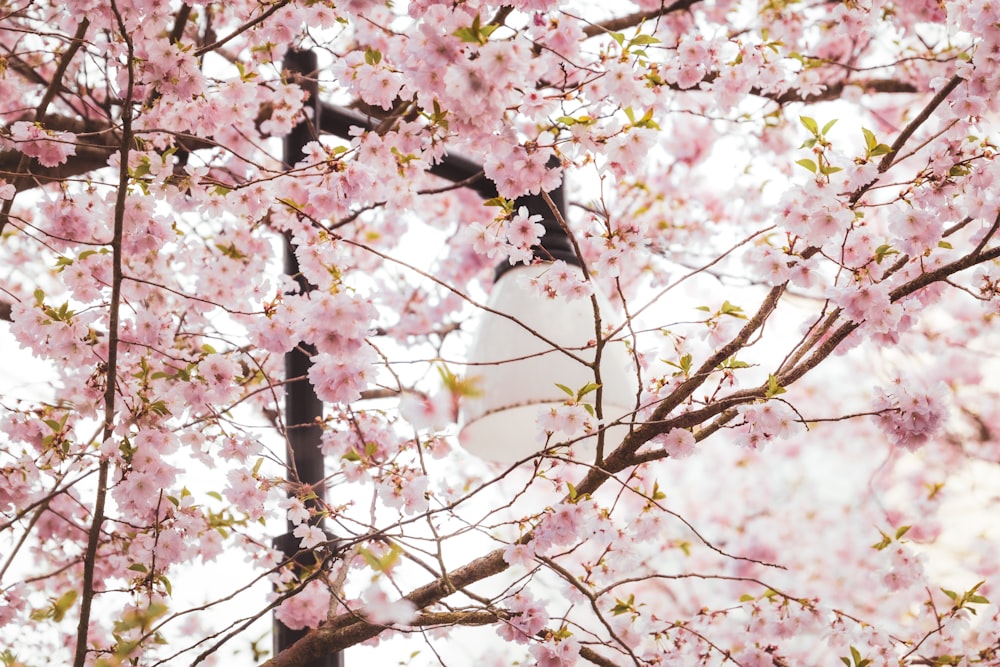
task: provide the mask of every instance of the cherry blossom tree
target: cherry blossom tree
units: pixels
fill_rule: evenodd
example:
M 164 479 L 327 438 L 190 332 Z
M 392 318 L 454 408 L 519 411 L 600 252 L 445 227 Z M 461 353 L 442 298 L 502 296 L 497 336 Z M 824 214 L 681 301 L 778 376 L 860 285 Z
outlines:
M 0 660 L 5 665 L 305 664 L 336 651 L 412 650 L 412 664 L 649 665 L 1000 665 L 1000 610 L 990 602 L 999 536 L 986 519 L 997 500 L 984 490 L 1000 461 L 997 310 L 1000 303 L 1000 164 L 995 157 L 1000 111 L 1000 4 L 987 0 L 639 0 L 635 3 L 315 0 L 7 0 L 0 3 L 0 317 L 19 349 L 4 356 L 5 374 L 29 359 L 49 363 L 52 378 L 40 392 L 9 384 L 0 400 Z M 535 453 L 509 465 L 480 461 L 457 445 L 461 401 L 488 391 L 462 363 L 498 264 L 540 264 L 523 288 L 556 302 L 607 295 L 624 319 L 592 322 L 590 382 L 539 408 Z M 305 383 L 321 398 L 325 481 L 303 484 L 288 467 L 284 393 Z M 571 206 L 540 212 L 569 235 L 582 269 L 539 257 L 540 215 L 515 203 L 563 185 Z M 625 344 L 637 391 L 624 418 L 603 419 L 600 351 Z M 324 133 L 315 116 L 319 103 L 349 109 L 361 119 L 345 138 Z M 481 165 L 482 173 L 455 184 L 434 175 L 447 154 Z M 271 614 L 305 637 L 276 654 L 269 649 Z M 302 157 L 285 164 L 281 141 L 296 126 L 311 132 Z M 282 357 L 295 348 L 311 355 L 309 372 L 286 378 Z M 302 557 L 295 563 L 272 545 L 287 523 Z M 283 68 L 288 52 L 315 52 L 316 72 Z M 299 275 L 284 277 L 280 259 L 287 239 Z M 575 443 L 581 430 L 599 445 L 591 455 Z M 498 196 L 483 200 L 474 184 L 489 183 Z

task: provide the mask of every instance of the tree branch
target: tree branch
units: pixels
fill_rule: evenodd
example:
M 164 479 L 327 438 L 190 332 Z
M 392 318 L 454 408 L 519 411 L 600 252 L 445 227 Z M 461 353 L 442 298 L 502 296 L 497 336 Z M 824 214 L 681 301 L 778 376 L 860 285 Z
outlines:
M 36 122 L 44 123 L 47 110 L 58 89 L 71 61 L 81 46 L 90 23 L 86 16 L 80 23 L 67 49 L 64 53 L 35 111 L 34 117 Z M 14 197 L 5 200 L 0 208 L 0 235 L 9 220 L 9 215 L 13 205 Z M 19 153 L 18 163 L 14 171 L 15 175 L 21 175 L 30 163 L 30 158 L 23 153 Z
M 111 7 L 127 49 L 127 80 L 121 124 L 119 180 L 114 212 L 114 234 L 112 240 L 112 276 L 108 331 L 108 353 L 105 376 L 103 442 L 113 438 L 117 406 L 117 374 L 120 306 L 122 297 L 124 221 L 129 179 L 128 159 L 132 143 L 132 100 L 135 82 L 134 61 L 134 46 L 115 1 L 111 0 Z M 83 667 L 87 661 L 90 614 L 95 593 L 94 582 L 100 538 L 105 517 L 104 513 L 107 494 L 110 462 L 102 457 L 98 469 L 98 479 L 93 514 L 83 561 L 83 575 L 80 612 L 74 657 L 74 667 Z
M 296 667 L 377 636 L 385 630 L 384 626 L 369 623 L 352 611 L 339 615 L 311 632 L 287 649 L 264 663 L 262 667 Z M 416 589 L 404 597 L 415 604 L 418 609 L 424 608 L 451 595 L 454 591 L 505 571 L 510 567 L 503 558 L 503 551 L 498 549 L 449 573 L 445 576 Z
M 670 5 L 662 6 L 658 10 L 646 11 L 641 11 L 622 17 L 588 26 L 584 29 L 584 33 L 588 38 L 611 32 L 616 32 L 630 28 L 645 21 L 654 19 L 673 12 L 687 10 L 701 0 L 678 0 Z

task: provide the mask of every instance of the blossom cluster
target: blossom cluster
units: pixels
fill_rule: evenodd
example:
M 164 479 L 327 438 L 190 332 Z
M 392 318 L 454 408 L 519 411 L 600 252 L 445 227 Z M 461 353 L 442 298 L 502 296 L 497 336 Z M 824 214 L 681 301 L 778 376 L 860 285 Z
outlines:
M 1000 298 L 996 126 L 1000 101 L 1000 10 L 994 1 L 636 3 L 637 14 L 546 0 L 380 3 L 39 0 L 4 17 L 0 87 L 0 308 L 5 364 L 0 406 L 0 662 L 53 661 L 102 664 L 198 662 L 255 646 L 271 609 L 288 628 L 362 628 L 403 643 L 418 635 L 441 663 L 467 631 L 485 664 L 932 664 L 995 661 L 997 615 L 988 584 L 956 583 L 937 560 L 946 546 L 963 570 L 995 582 L 997 534 L 985 520 L 971 547 L 947 515 L 997 459 L 996 316 Z M 573 443 L 603 429 L 594 400 L 608 376 L 594 363 L 593 382 L 536 412 L 541 455 L 506 468 L 475 460 L 454 439 L 460 400 L 476 392 L 458 370 L 496 264 L 533 268 L 517 286 L 558 302 L 610 298 L 626 318 L 614 335 L 641 387 L 604 440 L 603 459 Z M 560 216 L 582 267 L 538 257 L 541 237 L 561 230 L 512 200 L 563 186 L 571 204 Z M 316 442 L 323 481 L 305 485 L 286 454 L 302 431 Z M 285 393 L 307 385 L 322 410 L 291 424 Z M 291 549 L 321 555 L 315 567 L 292 565 L 271 541 L 284 533 Z M 867 387 L 888 368 L 906 369 L 866 403 Z M 310 359 L 300 377 L 288 377 L 283 357 L 293 351 Z M 310 632 L 302 639 L 319 655 L 332 633 Z M 318 57 L 317 71 L 291 71 L 304 51 Z M 333 136 L 332 104 L 354 118 Z M 215 566 L 240 577 L 205 580 L 198 575 Z M 46 369 L 20 378 L 22 358 Z

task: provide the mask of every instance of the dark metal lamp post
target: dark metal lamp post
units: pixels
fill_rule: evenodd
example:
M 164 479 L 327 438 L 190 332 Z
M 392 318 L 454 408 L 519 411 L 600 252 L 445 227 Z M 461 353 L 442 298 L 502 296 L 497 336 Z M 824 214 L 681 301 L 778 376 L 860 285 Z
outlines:
M 466 401 L 461 443 L 473 453 L 485 459 L 511 461 L 540 449 L 533 432 L 539 404 L 566 399 L 563 393 L 551 394 L 555 381 L 572 386 L 594 381 L 592 369 L 569 358 L 547 345 L 538 350 L 539 340 L 508 320 L 488 315 L 481 323 L 476 342 L 472 346 L 471 359 L 497 364 L 483 367 L 483 400 Z M 542 217 L 545 232 L 534 255 L 542 263 L 513 267 L 506 262 L 497 267 L 489 305 L 499 312 L 509 312 L 562 348 L 582 348 L 595 338 L 593 311 L 590 299 L 546 303 L 524 292 L 517 277 L 525 272 L 541 272 L 556 258 L 578 268 L 582 263 L 542 195 L 519 198 L 514 204 Z M 321 446 L 323 404 L 308 381 L 299 381 L 285 385 L 285 408 L 290 480 L 312 486 L 318 500 L 323 500 L 325 492 L 322 482 L 326 475 Z M 290 50 L 283 65 L 287 72 L 301 74 L 300 83 L 308 92 L 314 122 L 301 121 L 285 139 L 283 159 L 288 169 L 302 158 L 303 148 L 319 131 L 348 139 L 350 127 L 372 128 L 366 119 L 339 107 L 320 103 L 316 76 L 318 64 L 315 52 Z M 606 345 L 601 366 L 605 387 L 605 404 L 620 418 L 635 395 L 634 381 L 625 370 L 630 365 L 622 344 Z M 496 186 L 482 175 L 482 166 L 459 156 L 447 155 L 429 171 L 452 182 L 463 182 L 486 200 L 497 196 Z M 286 378 L 306 378 L 314 349 L 302 343 L 285 356 Z M 288 524 L 288 532 L 275 540 L 276 547 L 303 567 L 315 566 L 317 557 L 310 553 L 302 554 Z M 306 630 L 293 630 L 274 620 L 274 649 L 277 654 L 305 635 Z M 313 288 L 300 274 L 291 240 L 285 237 L 285 272 L 294 278 L 303 294 Z M 333 653 L 305 667 L 343 667 L 343 654 Z M 566 216 L 562 185 L 548 194 L 561 215 Z M 522 363 L 508 361 L 535 352 L 541 355 L 535 362 Z M 524 348 L 519 352 L 510 349 L 510 341 Z M 613 312 L 602 300 L 601 313 Z M 503 404 L 515 401 L 521 408 Z M 522 409 L 527 399 L 531 409 Z

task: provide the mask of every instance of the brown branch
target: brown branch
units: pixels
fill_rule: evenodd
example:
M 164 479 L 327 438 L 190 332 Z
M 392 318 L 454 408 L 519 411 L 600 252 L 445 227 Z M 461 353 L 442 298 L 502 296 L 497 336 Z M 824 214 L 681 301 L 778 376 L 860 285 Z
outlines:
M 511 619 L 512 614 L 503 610 L 474 610 L 470 611 L 424 612 L 418 614 L 408 625 L 418 627 L 454 625 L 475 626 L 488 625 L 499 621 Z
M 63 54 L 41 100 L 35 110 L 34 117 L 36 122 L 44 122 L 47 110 L 58 89 L 71 61 L 83 43 L 83 39 L 90 24 L 89 20 L 85 17 L 80 23 L 67 49 Z M 0 235 L 8 222 L 14 199 L 10 198 L 5 200 L 0 208 Z M 30 157 L 20 152 L 17 165 L 14 171 L 15 175 L 19 175 L 25 171 L 30 163 Z
M 106 442 L 114 436 L 117 405 L 117 361 L 120 307 L 122 297 L 124 221 L 129 180 L 128 159 L 132 146 L 132 101 L 135 83 L 134 58 L 134 46 L 115 1 L 111 0 L 110 5 L 127 49 L 127 79 L 121 125 L 119 179 L 114 212 L 113 237 L 111 242 L 112 258 L 112 281 L 109 307 L 108 348 L 105 376 L 103 433 L 102 440 Z M 94 585 L 98 549 L 104 520 L 105 503 L 108 491 L 109 460 L 102 458 L 99 464 L 96 494 L 86 549 L 84 555 L 80 615 L 77 630 L 73 667 L 83 667 L 87 660 L 91 606 L 96 593 Z
M 90 24 L 89 19 L 85 17 L 80 23 L 67 49 L 64 53 L 42 98 L 36 110 L 35 119 L 40 122 L 44 120 L 47 109 L 59 87 L 71 61 L 81 46 Z
M 172 30 L 170 34 L 169 40 L 171 44 L 175 44 L 179 42 L 183 36 L 185 28 L 191 13 L 192 7 L 189 3 L 185 2 L 177 12 Z
M 606 658 L 588 647 L 585 646 L 580 648 L 579 653 L 580 657 L 587 661 L 600 667 L 619 667 L 617 664 Z
M 259 16 L 243 24 L 224 37 L 212 43 L 197 49 L 194 53 L 195 58 L 199 58 L 207 53 L 219 48 L 246 31 L 261 23 L 288 4 L 290 0 L 277 1 Z
M 892 145 L 890 152 L 885 155 L 878 166 L 878 173 L 882 174 L 891 167 L 899 151 L 922 124 L 927 121 L 936 109 L 963 80 L 959 75 L 955 75 L 942 89 L 938 91 L 932 99 L 898 136 Z
M 31 65 L 24 60 L 19 54 L 13 52 L 8 47 L 6 55 L 2 56 L 6 60 L 7 69 L 16 73 L 26 80 L 34 84 L 44 86 L 48 86 L 49 82 Z
M 263 664 L 263 667 L 297 667 L 318 659 L 332 652 L 339 651 L 377 636 L 385 630 L 384 626 L 369 623 L 352 611 L 337 616 L 318 628 L 310 632 L 290 647 Z M 503 551 L 498 549 L 459 568 L 436 580 L 416 589 L 404 597 L 419 608 L 424 608 L 450 595 L 456 590 L 505 571 L 510 567 L 503 559 Z
M 622 17 L 601 23 L 589 25 L 584 29 L 584 33 L 588 38 L 611 32 L 616 32 L 633 27 L 645 21 L 654 19 L 667 14 L 688 9 L 701 0 L 678 0 L 671 4 L 652 11 L 641 11 Z
M 76 119 L 63 116 L 50 116 L 45 124 L 47 129 L 71 132 L 87 140 L 77 144 L 75 155 L 69 157 L 63 164 L 53 167 L 45 167 L 32 160 L 22 166 L 23 154 L 14 150 L 0 151 L 0 177 L 13 184 L 18 192 L 42 186 L 49 183 L 65 181 L 107 167 L 108 158 L 118 150 L 120 141 L 117 133 L 110 123 L 91 120 Z M 217 142 L 185 133 L 176 133 L 174 137 L 176 147 L 189 152 L 217 147 Z
M 765 94 L 757 88 L 752 88 L 750 92 L 756 96 L 768 98 L 781 105 L 793 102 L 800 102 L 809 104 L 837 99 L 843 94 L 844 90 L 850 87 L 856 87 L 867 93 L 912 94 L 922 92 L 910 83 L 894 79 L 863 79 L 839 81 L 826 86 L 823 91 L 815 94 L 803 96 L 797 92 L 790 90 L 780 95 Z

